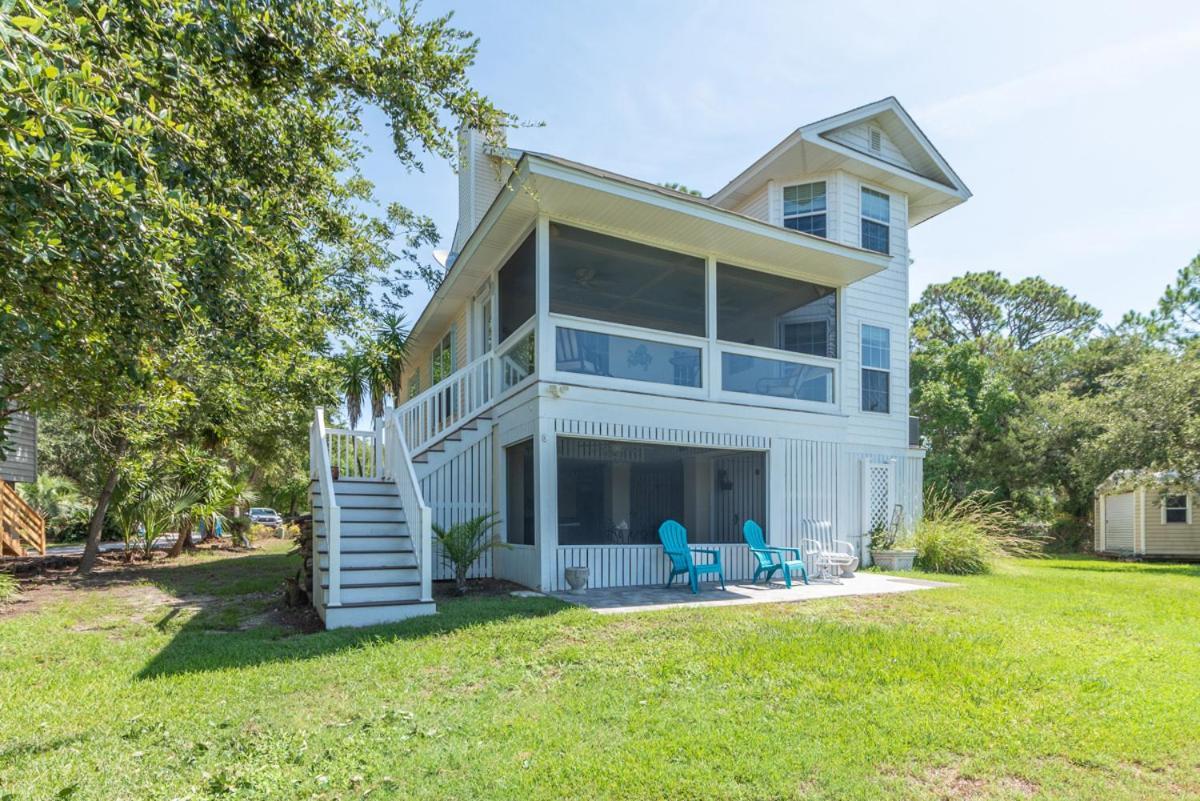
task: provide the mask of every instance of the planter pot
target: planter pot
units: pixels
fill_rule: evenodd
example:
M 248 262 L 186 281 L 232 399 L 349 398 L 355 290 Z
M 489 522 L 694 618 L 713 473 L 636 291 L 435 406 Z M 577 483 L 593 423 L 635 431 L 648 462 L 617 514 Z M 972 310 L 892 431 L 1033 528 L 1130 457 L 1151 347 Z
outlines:
M 579 595 L 585 594 L 587 582 L 589 577 L 589 568 L 582 566 L 572 566 L 565 568 L 564 572 L 566 580 L 569 586 L 568 594 Z
M 872 560 L 875 565 L 884 570 L 903 571 L 912 570 L 914 561 L 917 554 L 916 550 L 908 549 L 901 550 L 871 550 Z
M 331 467 L 331 478 L 335 481 L 339 480 L 339 467 L 335 465 Z

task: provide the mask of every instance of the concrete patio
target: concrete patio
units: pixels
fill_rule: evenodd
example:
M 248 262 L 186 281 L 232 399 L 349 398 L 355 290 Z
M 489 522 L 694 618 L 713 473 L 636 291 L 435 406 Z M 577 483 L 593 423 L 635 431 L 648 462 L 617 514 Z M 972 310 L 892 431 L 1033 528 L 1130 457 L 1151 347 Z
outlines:
M 769 586 L 747 582 L 727 582 L 724 592 L 716 583 L 702 583 L 700 593 L 693 595 L 685 582 L 677 583 L 667 590 L 660 585 L 594 589 L 588 589 L 584 595 L 573 595 L 565 592 L 551 593 L 553 597 L 606 614 L 613 614 L 679 608 L 798 602 L 834 597 L 890 594 L 953 586 L 953 584 L 872 572 L 860 572 L 851 578 L 844 578 L 840 584 L 815 580 L 807 586 L 797 580 L 789 590 L 780 580 Z

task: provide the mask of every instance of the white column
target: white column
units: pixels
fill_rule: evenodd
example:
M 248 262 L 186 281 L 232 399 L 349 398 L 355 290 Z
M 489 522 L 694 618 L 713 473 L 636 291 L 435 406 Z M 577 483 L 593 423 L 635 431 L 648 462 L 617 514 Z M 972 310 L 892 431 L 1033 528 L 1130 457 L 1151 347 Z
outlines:
M 535 372 L 539 381 L 545 376 L 555 371 L 555 340 L 553 327 L 549 319 L 550 298 L 549 287 L 549 217 L 540 213 L 536 223 L 535 263 L 536 283 L 536 304 L 535 308 L 536 326 L 536 359 Z
M 558 544 L 557 467 L 556 437 L 552 418 L 538 418 L 534 442 L 534 466 L 536 525 L 535 543 L 537 547 L 539 568 L 538 585 L 542 591 L 553 591 L 558 581 L 556 562 Z
M 707 397 L 715 399 L 720 388 L 720 355 L 716 345 L 717 337 L 717 291 L 716 284 L 717 266 L 715 257 L 709 256 L 706 260 L 706 331 L 708 343 L 703 379 L 705 383 Z

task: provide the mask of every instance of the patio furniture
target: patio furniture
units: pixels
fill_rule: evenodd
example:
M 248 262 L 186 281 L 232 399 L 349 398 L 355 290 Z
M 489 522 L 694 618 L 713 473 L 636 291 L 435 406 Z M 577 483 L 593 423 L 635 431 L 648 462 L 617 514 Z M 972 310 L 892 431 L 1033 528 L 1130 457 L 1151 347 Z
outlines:
M 699 576 L 716 573 L 723 591 L 725 587 L 720 551 L 716 549 L 700 548 L 688 545 L 686 529 L 677 521 L 667 520 L 659 526 L 659 536 L 666 554 L 671 562 L 671 570 L 666 589 L 671 586 L 676 575 L 687 574 L 692 594 L 699 594 Z M 697 564 L 693 558 L 693 554 L 704 554 L 712 556 L 712 562 Z
M 800 541 L 805 560 L 812 560 L 819 579 L 839 584 L 841 573 L 852 574 L 859 564 L 858 551 L 850 542 L 832 539 L 832 524 L 828 521 L 802 520 L 801 530 L 806 536 Z M 831 545 L 825 546 L 826 541 Z
M 752 581 L 756 583 L 760 575 L 765 573 L 765 582 L 769 585 L 774 572 L 781 571 L 787 587 L 792 588 L 791 574 L 798 569 L 805 584 L 809 584 L 806 566 L 800 548 L 766 546 L 762 529 L 754 520 L 746 520 L 743 526 L 743 536 L 751 552 L 758 564 Z M 786 558 L 790 552 L 792 559 Z

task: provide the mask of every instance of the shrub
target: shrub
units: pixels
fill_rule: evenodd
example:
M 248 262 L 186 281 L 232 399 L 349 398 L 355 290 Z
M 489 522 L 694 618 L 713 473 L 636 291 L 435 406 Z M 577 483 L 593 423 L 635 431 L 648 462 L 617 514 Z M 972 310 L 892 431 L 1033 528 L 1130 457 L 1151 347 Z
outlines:
M 250 536 L 252 540 L 267 538 L 274 536 L 276 531 L 274 527 L 259 523 L 253 523 L 250 528 Z
M 1003 555 L 1032 556 L 1041 552 L 1041 537 L 1023 532 L 1010 504 L 991 499 L 986 493 L 976 493 L 957 500 L 947 492 L 935 489 L 926 493 L 924 513 L 914 532 L 918 568 L 933 572 L 964 575 L 989 572 L 995 559 Z
M 454 567 L 457 592 L 464 594 L 467 588 L 467 573 L 471 565 L 481 556 L 493 548 L 508 548 L 507 544 L 494 540 L 491 533 L 497 522 L 495 512 L 478 516 L 464 522 L 452 525 L 448 530 L 434 523 L 432 529 L 443 550 L 443 558 Z
M 0 572 L 0 603 L 6 602 L 14 598 L 19 592 L 19 586 L 14 576 L 8 573 Z

